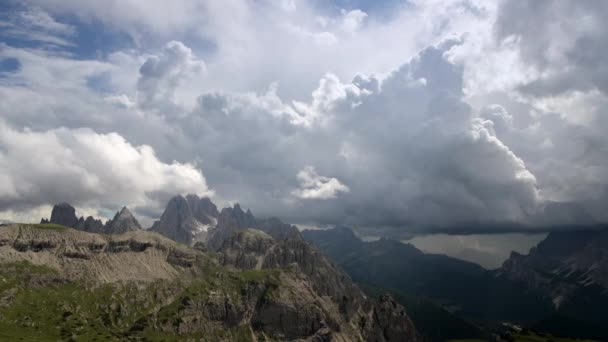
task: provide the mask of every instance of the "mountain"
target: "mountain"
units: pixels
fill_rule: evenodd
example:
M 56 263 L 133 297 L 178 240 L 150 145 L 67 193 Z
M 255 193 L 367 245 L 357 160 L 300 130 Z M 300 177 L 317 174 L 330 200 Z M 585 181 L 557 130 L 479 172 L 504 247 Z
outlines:
M 603 325 L 608 324 L 608 313 L 606 309 L 608 305 L 608 229 L 599 228 L 592 230 L 556 231 L 551 233 L 535 247 L 531 249 L 528 255 L 523 255 L 513 252 L 510 257 L 497 272 L 498 277 L 525 285 L 528 290 L 540 293 L 551 301 L 555 312 L 551 318 L 544 319 L 541 325 L 545 327 L 552 325 L 557 328 L 578 331 L 574 326 L 595 325 Z M 608 332 L 602 336 L 608 339 Z M 569 321 L 573 327 L 567 328 Z
M 417 330 L 424 336 L 426 341 L 443 342 L 449 340 L 472 340 L 490 336 L 474 324 L 450 312 L 436 303 L 432 300 L 426 298 L 408 295 L 396 290 L 389 290 L 378 287 L 365 284 L 360 284 L 361 288 L 371 296 L 375 297 L 383 293 L 390 292 L 395 299 L 407 309 L 408 315 L 413 322 Z
M 85 219 L 81 216 L 77 223 L 73 228 L 84 231 L 88 232 L 99 233 L 105 233 L 105 227 L 102 221 L 98 219 L 96 219 L 91 216 L 90 216 Z
M 276 218 L 263 219 L 261 220 L 256 219 L 250 210 L 244 212 L 238 203 L 231 207 L 223 208 L 218 217 L 216 226 L 210 230 L 207 242 L 208 247 L 213 250 L 217 250 L 221 247 L 224 240 L 239 232 L 249 228 L 253 228 L 265 232 L 278 241 L 288 239 L 299 240 L 303 239 L 297 227 L 284 223 Z
M 383 295 L 376 301 L 369 300 L 351 280 L 313 247 L 301 240 L 276 240 L 265 232 L 249 229 L 238 232 L 223 242 L 218 252 L 206 252 L 182 245 L 151 231 L 131 231 L 118 235 L 99 235 L 50 224 L 36 225 L 13 224 L 0 229 L 0 340 L 147 341 L 199 340 L 220 341 L 421 341 L 405 310 L 391 296 Z
M 269 322 L 279 320 L 283 317 L 295 317 L 301 321 L 301 328 L 310 329 L 310 322 L 314 321 L 313 317 L 325 316 L 324 320 L 328 326 L 341 326 L 340 331 L 351 330 L 353 324 L 364 330 L 360 338 L 367 341 L 382 340 L 408 341 L 417 339 L 415 330 L 404 309 L 389 296 L 380 296 L 380 302 L 374 306 L 344 272 L 335 266 L 321 253 L 305 241 L 289 239 L 276 240 L 267 233 L 254 229 L 244 229 L 224 241 L 218 252 L 220 256 L 220 263 L 224 266 L 231 266 L 241 269 L 288 269 L 298 274 L 297 284 L 293 284 L 297 291 L 289 294 L 295 301 L 306 300 L 306 292 L 311 290 L 328 301 L 338 305 L 339 316 L 331 317 L 325 313 L 308 310 L 304 312 L 297 312 L 278 303 L 270 303 L 260 309 L 274 314 L 274 317 L 269 317 Z M 311 285 L 312 289 L 305 289 L 306 282 Z
M 121 234 L 129 231 L 133 231 L 142 230 L 142 227 L 132 214 L 127 207 L 123 207 L 120 212 L 116 213 L 113 219 L 109 220 L 106 224 L 103 230 L 105 234 Z
M 412 245 L 384 238 L 371 242 L 362 242 L 347 226 L 328 230 L 307 230 L 303 232 L 304 238 L 314 244 L 334 260 L 357 282 L 392 290 L 410 296 L 432 299 L 458 315 L 483 319 L 502 320 L 513 320 L 519 322 L 532 322 L 542 318 L 552 312 L 550 300 L 529 289 L 524 285 L 507 279 L 497 277 L 495 273 L 486 270 L 476 264 L 443 255 L 424 253 Z
M 100 220 L 89 216 L 85 219 L 84 217 L 77 218 L 75 208 L 66 202 L 54 205 L 50 220 L 42 219 L 40 224 L 53 224 L 73 228 L 82 231 L 94 233 L 109 234 L 120 234 L 129 231 L 142 230 L 141 226 L 129 210 L 124 206 L 121 211 L 117 212 L 113 219 L 109 220 L 105 224 Z
M 608 293 L 607 289 L 608 231 L 604 230 L 552 232 L 526 255 L 515 253 L 498 269 L 489 271 L 471 263 L 441 255 L 423 253 L 411 245 L 387 239 L 364 243 L 347 227 L 326 230 L 303 231 L 304 239 L 312 242 L 333 259 L 357 282 L 390 290 L 398 294 L 416 298 L 429 298 L 460 317 L 468 317 L 484 321 L 509 320 L 545 331 L 568 336 L 606 339 L 608 335 L 600 327 L 608 324 Z M 424 328 L 423 323 L 413 322 Z
M 208 229 L 217 223 L 218 214 L 217 207 L 207 198 L 200 198 L 195 195 L 189 195 L 185 197 L 177 195 L 168 202 L 167 206 L 160 219 L 154 223 L 150 230 L 157 232 L 179 242 L 190 245 L 197 241 L 206 241 Z
M 548 290 L 552 294 L 555 306 L 559 307 L 567 301 L 571 292 L 581 287 L 590 287 L 597 286 L 608 290 L 608 228 L 588 231 L 566 231 L 552 232 L 535 247 L 531 249 L 528 255 L 523 255 L 513 252 L 508 260 L 506 260 L 501 269 L 501 275 L 511 279 L 527 283 L 531 288 L 535 288 Z
M 61 225 L 69 227 L 75 227 L 78 223 L 78 219 L 75 213 L 75 208 L 67 203 L 64 202 L 59 204 L 54 205 L 51 215 L 50 221 L 45 221 L 45 219 L 42 220 L 41 223 L 49 223 Z
M 317 246 L 330 257 L 343 267 L 355 280 L 370 284 L 378 284 L 384 287 L 406 290 L 409 294 L 453 299 L 456 289 L 445 286 L 445 280 L 449 278 L 452 283 L 475 283 L 486 276 L 486 271 L 478 265 L 443 255 L 424 253 L 412 245 L 393 240 L 383 238 L 372 242 L 362 242 L 349 228 L 340 227 L 335 229 L 325 230 L 307 230 L 303 232 L 304 238 Z

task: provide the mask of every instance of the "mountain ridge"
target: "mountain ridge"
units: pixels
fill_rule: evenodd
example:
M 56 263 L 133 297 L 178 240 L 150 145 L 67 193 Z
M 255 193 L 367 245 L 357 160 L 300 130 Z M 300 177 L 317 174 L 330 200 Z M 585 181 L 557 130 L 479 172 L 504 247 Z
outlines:
M 570 337 L 608 338 L 601 329 L 587 330 L 579 327 L 590 326 L 601 326 L 608 321 L 608 293 L 605 280 L 608 258 L 608 230 L 572 231 L 552 232 L 526 255 L 513 252 L 500 268 L 495 270 L 486 270 L 477 265 L 446 256 L 423 253 L 411 245 L 388 239 L 383 239 L 364 243 L 347 228 L 319 231 L 303 231 L 303 236 L 335 260 L 357 282 L 402 291 L 408 295 L 432 298 L 461 316 L 487 320 L 506 320 L 532 327 L 542 327 L 543 331 L 562 333 L 568 332 Z
M 312 246 L 301 240 L 275 240 L 269 235 L 256 229 L 239 232 L 217 252 L 209 253 L 180 244 L 152 231 L 132 231 L 115 235 L 101 235 L 52 224 L 30 225 L 16 224 L 0 228 L 0 279 L 0 335 L 31 340 L 44 336 L 59 339 L 92 340 L 94 336 L 102 336 L 104 340 L 147 339 L 151 340 L 174 339 L 195 340 L 203 337 L 219 341 L 264 341 L 270 339 L 308 341 L 421 341 L 404 309 L 389 296 L 381 296 L 377 302 L 372 302 L 339 270 Z M 248 253 L 265 260 L 254 267 L 244 267 L 229 255 Z M 46 300 L 29 305 L 30 296 L 40 296 Z M 259 250 L 259 238 L 264 248 Z
M 42 224 L 55 224 L 76 229 L 82 231 L 94 233 L 109 234 L 118 234 L 130 231 L 142 230 L 141 226 L 137 220 L 125 205 L 121 210 L 116 212 L 115 216 L 104 224 L 102 221 L 91 216 L 78 218 L 74 207 L 66 202 L 62 202 L 53 206 L 50 219 L 48 220 L 44 218 L 39 222 Z

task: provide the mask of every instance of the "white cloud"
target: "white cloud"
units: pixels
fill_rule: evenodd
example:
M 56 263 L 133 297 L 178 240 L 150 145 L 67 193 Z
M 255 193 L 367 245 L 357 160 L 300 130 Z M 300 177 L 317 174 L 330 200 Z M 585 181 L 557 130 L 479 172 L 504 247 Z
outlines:
M 368 15 L 364 12 L 358 9 L 349 11 L 343 10 L 341 11 L 342 17 L 341 29 L 345 32 L 350 34 L 354 33 L 360 29 L 365 19 Z
M 74 45 L 70 40 L 76 32 L 74 27 L 57 21 L 45 11 L 38 7 L 24 7 L 18 11 L 10 12 L 0 16 L 0 28 L 4 31 L 3 34 L 14 38 L 44 43 L 50 46 L 58 46 L 62 47 Z
M 82 207 L 113 208 L 122 204 L 138 207 L 161 206 L 166 197 L 179 193 L 197 193 L 203 195 L 210 195 L 214 193 L 208 188 L 204 175 L 194 165 L 175 162 L 167 163 L 160 161 L 152 148 L 146 145 L 134 146 L 117 133 L 99 134 L 90 129 L 70 129 L 62 128 L 45 131 L 17 130 L 0 121 L 0 162 L 3 166 L 0 172 L 0 207 L 4 209 L 12 207 L 30 209 L 46 204 L 67 201 Z
M 206 69 L 205 62 L 195 57 L 191 49 L 178 41 L 171 41 L 165 45 L 160 55 L 148 57 L 139 69 L 140 77 L 137 84 L 137 87 L 142 97 L 140 100 L 143 106 L 158 105 L 158 102 L 173 102 L 176 89 L 180 86 L 180 83 L 187 79 L 200 78 L 205 74 Z
M 320 176 L 316 172 L 313 166 L 307 166 L 297 174 L 297 178 L 300 183 L 300 188 L 292 192 L 293 196 L 303 199 L 327 199 L 336 198 L 339 192 L 350 192 L 349 188 L 341 183 L 337 178 Z

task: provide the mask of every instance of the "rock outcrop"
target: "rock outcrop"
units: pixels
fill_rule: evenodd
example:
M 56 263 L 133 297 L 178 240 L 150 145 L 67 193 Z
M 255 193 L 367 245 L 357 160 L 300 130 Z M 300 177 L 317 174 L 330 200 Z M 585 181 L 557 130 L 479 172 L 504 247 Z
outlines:
M 245 213 L 237 202 L 232 208 L 230 207 L 225 208 L 219 213 L 216 227 L 210 230 L 207 243 L 209 247 L 214 250 L 219 249 L 225 240 L 240 231 L 250 228 L 254 228 L 256 225 L 256 221 L 250 210 Z
M 387 295 L 381 297 L 378 303 L 371 302 L 345 273 L 334 265 L 321 253 L 305 241 L 291 239 L 275 240 L 270 235 L 256 229 L 247 229 L 238 232 L 224 241 L 219 251 L 221 263 L 225 266 L 231 266 L 242 269 L 270 270 L 275 269 L 290 269 L 301 284 L 306 284 L 307 288 L 298 287 L 297 292 L 303 297 L 293 298 L 293 293 L 283 293 L 268 300 L 253 318 L 254 324 L 281 330 L 285 335 L 280 336 L 289 339 L 301 338 L 314 333 L 317 338 L 330 340 L 338 338 L 337 331 L 354 333 L 357 338 L 367 341 L 415 341 L 419 339 L 415 329 L 404 308 Z M 295 311 L 288 302 L 293 301 L 306 301 L 305 291 L 312 291 L 315 295 L 325 299 L 326 303 L 318 307 L 312 306 L 303 311 Z M 331 306 L 337 307 L 337 312 L 330 314 L 324 309 Z
M 497 276 L 515 282 L 523 284 L 529 289 L 549 298 L 558 313 L 585 320 L 588 316 L 607 321 L 608 316 L 605 312 L 605 308 L 608 304 L 608 251 L 608 229 L 604 228 L 594 230 L 580 231 L 575 230 L 550 232 L 547 238 L 531 249 L 528 256 L 513 252 L 497 272 Z
M 219 249 L 225 240 L 237 233 L 244 230 L 251 228 L 265 232 L 275 240 L 279 241 L 288 239 L 295 240 L 303 240 L 302 236 L 296 226 L 284 223 L 276 218 L 263 219 L 261 220 L 256 219 L 250 210 L 243 211 L 238 203 L 231 207 L 223 208 L 218 217 L 217 224 L 214 228 L 209 231 L 207 244 L 210 249 L 215 250 Z
M 52 212 L 50 220 L 42 219 L 40 224 L 55 224 L 76 229 L 85 232 L 107 234 L 121 234 L 128 231 L 142 230 L 142 228 L 128 208 L 124 207 L 115 215 L 113 219 L 109 220 L 105 224 L 100 220 L 88 215 L 86 219 L 83 217 L 77 218 L 74 207 L 67 203 L 61 203 L 54 206 Z
M 172 198 L 168 204 L 160 219 L 154 223 L 150 230 L 157 232 L 176 241 L 190 245 L 197 241 L 205 241 L 207 237 L 207 232 L 210 227 L 214 225 L 217 220 L 218 215 L 216 206 L 207 198 L 200 198 L 195 195 L 189 195 L 185 198 L 179 195 Z
M 133 231 L 142 230 L 142 227 L 129 210 L 128 208 L 124 207 L 120 211 L 115 214 L 114 218 L 108 221 L 103 229 L 103 233 L 108 234 L 121 234 L 126 232 Z
M 19 224 L 15 224 L 6 227 L 0 231 L 0 262 L 26 262 L 55 269 L 64 278 L 71 281 L 85 278 L 96 282 L 107 283 L 130 280 L 153 281 L 157 279 L 174 279 L 183 267 L 196 258 L 196 253 L 183 247 L 171 240 L 154 233 L 142 231 L 129 232 L 121 235 L 102 235 L 84 232 L 73 229 L 57 227 L 50 228 Z
M 104 229 L 104 225 L 102 221 L 98 219 L 93 218 L 92 216 L 88 216 L 85 220 L 82 216 L 79 220 L 77 224 L 74 228 L 80 230 L 88 232 L 97 233 L 105 233 Z
M 61 225 L 69 227 L 76 227 L 79 221 L 75 213 L 75 208 L 68 203 L 62 202 L 64 203 L 57 204 L 53 207 L 50 220 L 48 223 Z

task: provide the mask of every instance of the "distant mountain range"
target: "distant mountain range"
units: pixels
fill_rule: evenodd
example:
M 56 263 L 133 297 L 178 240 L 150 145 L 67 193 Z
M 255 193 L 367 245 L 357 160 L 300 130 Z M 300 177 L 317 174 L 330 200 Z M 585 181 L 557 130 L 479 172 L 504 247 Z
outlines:
M 0 227 L 0 340 L 155 341 L 173 340 L 198 341 L 423 341 L 404 308 L 389 295 L 381 295 L 371 301 L 349 277 L 302 237 L 296 227 L 274 219 L 258 220 L 249 210 L 243 211 L 238 204 L 219 212 L 210 200 L 191 196 L 172 198 L 160 220 L 149 230 L 143 230 L 128 209 L 124 208 L 105 224 L 93 218 L 77 218 L 73 207 L 66 203 L 55 205 L 50 220 L 44 219 L 41 224 L 11 224 Z
M 387 288 L 413 296 L 431 298 L 459 316 L 487 320 L 508 320 L 564 335 L 599 338 L 608 338 L 608 332 L 599 327 L 608 323 L 608 277 L 608 230 L 553 232 L 527 255 L 513 254 L 498 270 L 488 271 L 475 264 L 442 255 L 424 253 L 411 245 L 388 239 L 382 239 L 372 242 L 362 242 L 347 226 L 329 230 L 308 230 L 303 232 L 304 238 L 317 246 L 340 265 L 357 282 Z
M 420 339 L 408 316 L 431 342 L 457 338 L 487 337 L 486 326 L 509 320 L 530 328 L 565 336 L 607 339 L 608 305 L 608 230 L 602 229 L 552 232 L 527 255 L 515 253 L 498 269 L 489 271 L 476 264 L 439 254 L 424 253 L 412 245 L 385 238 L 370 242 L 361 241 L 348 227 L 300 232 L 297 227 L 274 218 L 260 219 L 237 204 L 218 210 L 211 200 L 193 195 L 177 195 L 169 201 L 161 217 L 146 231 L 125 206 L 105 223 L 92 217 L 77 217 L 74 207 L 66 203 L 54 205 L 49 221 L 44 218 L 39 226 L 12 224 L 3 226 L 2 234 L 18 233 L 19 238 L 0 237 L 0 263 L 24 261 L 51 268 L 61 267 L 62 282 L 97 282 L 113 284 L 121 280 L 151 282 L 159 278 L 177 280 L 190 284 L 192 278 L 183 274 L 207 274 L 209 265 L 238 272 L 251 271 L 264 280 L 262 287 L 270 286 L 263 274 L 275 269 L 280 270 L 280 284 L 298 291 L 280 294 L 276 307 L 268 308 L 268 319 L 255 316 L 266 297 L 257 297 L 255 306 L 239 314 L 232 312 L 220 319 L 221 333 L 232 334 L 235 320 L 255 335 L 316 338 L 320 336 L 356 336 L 375 341 L 414 340 Z M 370 302 L 350 278 L 375 297 L 388 290 L 408 309 L 409 315 L 389 297 L 382 296 L 379 303 Z M 149 311 L 143 331 L 159 329 L 157 311 Z M 210 317 L 189 311 L 188 317 L 208 322 Z M 93 234 L 93 239 L 70 230 L 64 231 L 62 226 Z M 231 302 L 237 308 L 254 304 L 240 300 Z M 188 286 L 176 288 L 176 294 L 191 291 Z M 335 266 L 313 247 L 310 242 L 335 262 Z M 178 299 L 155 293 L 168 303 Z M 106 263 L 120 255 L 121 263 Z M 381 325 L 392 332 L 379 333 Z M 166 241 L 182 243 L 179 248 Z M 286 320 L 277 327 L 275 320 Z M 175 317 L 185 320 L 179 311 Z M 199 329 L 188 325 L 187 331 Z
M 125 207 L 115 214 L 114 218 L 109 220 L 105 224 L 101 221 L 90 216 L 86 218 L 83 217 L 77 218 L 74 207 L 67 203 L 61 203 L 54 206 L 49 220 L 43 218 L 40 223 L 43 224 L 56 224 L 88 232 L 104 234 L 119 234 L 132 231 L 142 230 L 142 227 L 129 210 Z

